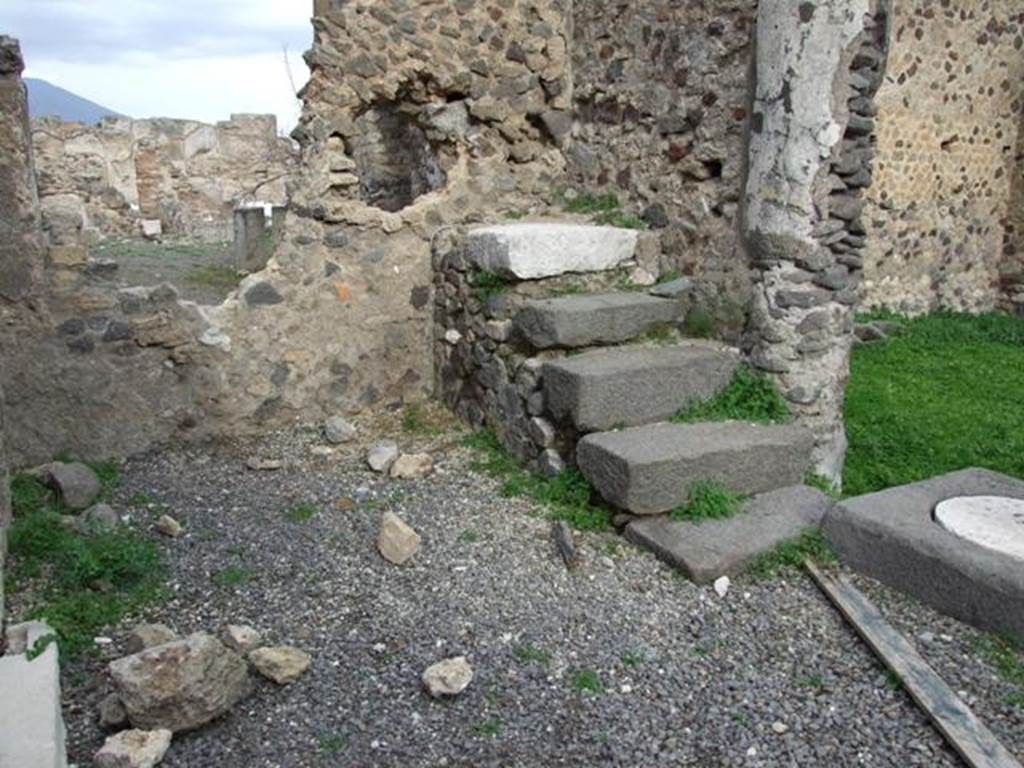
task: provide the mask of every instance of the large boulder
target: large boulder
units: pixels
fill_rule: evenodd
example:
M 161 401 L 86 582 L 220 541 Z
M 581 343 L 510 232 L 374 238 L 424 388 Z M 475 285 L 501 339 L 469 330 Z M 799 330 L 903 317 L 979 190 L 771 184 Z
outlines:
M 47 467 L 46 473 L 49 485 L 56 490 L 65 506 L 73 510 L 83 510 L 89 507 L 101 491 L 101 484 L 95 473 L 87 465 L 77 462 L 67 463 L 55 462 Z
M 209 634 L 197 633 L 184 639 L 160 645 L 110 663 L 109 672 L 132 725 L 147 730 L 165 728 L 175 732 L 194 729 L 224 714 L 241 699 L 247 690 L 247 665 L 241 657 Z

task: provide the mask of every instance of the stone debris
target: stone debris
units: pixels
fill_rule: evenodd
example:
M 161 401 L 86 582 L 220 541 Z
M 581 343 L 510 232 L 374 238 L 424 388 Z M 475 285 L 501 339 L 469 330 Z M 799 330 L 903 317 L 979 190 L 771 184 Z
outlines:
M 290 646 L 260 647 L 248 653 L 249 660 L 258 673 L 279 685 L 287 685 L 298 679 L 309 667 L 311 663 L 311 656 L 305 652 Z
M 246 462 L 246 467 L 254 471 L 275 471 L 284 468 L 284 462 L 279 460 L 263 459 L 256 457 L 251 457 Z
M 367 463 L 372 470 L 379 473 L 387 473 L 391 467 L 399 457 L 399 449 L 397 443 L 392 440 L 386 440 L 376 444 L 370 450 L 367 456 Z
M 154 526 L 159 533 L 170 538 L 177 538 L 183 534 L 183 526 L 174 518 L 165 514 L 160 517 L 156 522 Z
M 785 724 L 780 721 L 776 721 L 771 725 L 772 730 L 775 734 L 782 735 L 789 731 L 789 727 Z
M 677 279 L 654 285 L 648 291 L 649 294 L 656 297 L 677 299 L 687 295 L 693 291 L 693 283 L 691 279 L 686 277 L 682 277 Z
M 227 648 L 215 638 L 205 633 L 196 633 L 184 639 L 161 645 L 111 662 L 108 671 L 133 727 L 145 729 L 165 728 L 175 732 L 195 729 L 224 714 L 245 695 L 248 669 L 242 657 Z
M 339 416 L 329 418 L 325 423 L 324 428 L 324 433 L 327 440 L 333 444 L 341 444 L 348 443 L 354 440 L 357 435 L 357 428 L 345 419 Z
M 101 503 L 92 506 L 81 515 L 82 527 L 85 531 L 102 532 L 108 532 L 114 530 L 120 526 L 121 520 L 118 514 L 111 506 Z
M 383 558 L 396 565 L 402 565 L 415 555 L 421 543 L 421 536 L 400 518 L 392 512 L 386 512 L 382 519 L 377 541 L 378 550 Z
M 173 734 L 167 729 L 147 730 L 126 730 L 107 738 L 102 748 L 96 753 L 93 764 L 98 768 L 152 768 L 160 763 L 170 746 Z
M 106 696 L 100 703 L 98 710 L 98 721 L 101 727 L 105 730 L 113 730 L 120 729 L 128 725 L 128 720 L 127 713 L 120 699 L 115 692 Z
M 465 690 L 473 679 L 473 670 L 464 656 L 457 656 L 437 663 L 429 667 L 423 672 L 422 679 L 423 683 L 432 697 L 457 696 Z
M 246 654 L 260 647 L 263 643 L 262 634 L 253 627 L 246 625 L 227 625 L 222 634 L 222 639 L 226 646 L 239 653 Z
M 101 485 L 95 473 L 87 465 L 77 462 L 67 463 L 55 462 L 46 469 L 47 483 L 57 491 L 63 504 L 71 510 L 83 510 L 89 507 L 101 491 Z
M 424 477 L 433 470 L 434 463 L 431 455 L 424 453 L 417 454 L 406 454 L 399 457 L 392 465 L 390 469 L 390 476 L 395 479 L 416 479 Z
M 177 640 L 178 636 L 169 626 L 158 624 L 141 624 L 132 629 L 128 636 L 125 646 L 127 653 L 132 654 Z
M 727 576 L 722 576 L 714 581 L 713 586 L 715 592 L 720 598 L 724 598 L 727 594 L 731 585 L 731 579 Z

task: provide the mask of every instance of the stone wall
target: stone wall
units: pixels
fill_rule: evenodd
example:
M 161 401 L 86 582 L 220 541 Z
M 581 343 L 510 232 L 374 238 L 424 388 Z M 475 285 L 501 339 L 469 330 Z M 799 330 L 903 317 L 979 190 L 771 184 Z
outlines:
M 1021 110 L 1015 157 L 1014 173 L 1011 179 L 1008 216 L 1004 232 L 1003 260 L 1000 269 L 1001 309 L 1024 315 L 1024 110 Z
M 613 2 L 578 0 L 574 3 L 572 51 L 576 126 L 567 153 L 573 185 L 589 191 L 616 190 L 652 229 L 662 230 L 665 271 L 674 270 L 695 277 L 703 301 L 718 318 L 722 332 L 740 331 L 751 285 L 737 225 L 744 168 L 750 92 L 749 75 L 757 0 L 729 0 L 715 3 Z
M 997 303 L 1000 259 L 1020 208 L 1019 195 L 1013 212 L 1011 205 L 1013 178 L 1020 178 L 1018 134 L 1024 109 L 1024 13 L 1018 0 L 987 0 L 975 3 L 951 3 L 938 0 L 900 0 L 895 7 L 892 50 L 887 74 L 877 98 L 878 114 L 876 180 L 867 197 L 868 250 L 865 267 L 865 303 L 917 314 L 938 307 L 969 311 L 991 310 Z
M 211 125 L 186 120 L 109 118 L 94 127 L 47 118 L 33 121 L 32 131 L 44 225 L 53 245 L 66 246 L 92 242 L 107 236 L 139 235 L 141 220 L 160 220 L 164 234 L 206 242 L 231 240 L 233 208 L 254 200 L 282 206 L 287 202 L 286 184 L 296 167 L 297 153 L 291 140 L 277 136 L 276 118 L 271 115 L 233 115 L 230 120 Z

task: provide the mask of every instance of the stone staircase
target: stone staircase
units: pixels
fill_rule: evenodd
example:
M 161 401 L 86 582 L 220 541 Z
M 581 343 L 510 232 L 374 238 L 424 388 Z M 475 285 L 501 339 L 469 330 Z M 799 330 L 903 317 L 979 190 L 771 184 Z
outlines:
M 508 294 L 486 322 L 460 317 L 454 323 L 475 340 L 474 323 L 490 336 L 473 344 L 470 355 L 480 367 L 457 392 L 480 392 L 484 418 L 517 455 L 530 455 L 518 432 L 527 431 L 542 450 L 539 466 L 553 473 L 565 462 L 574 464 L 601 496 L 624 515 L 625 535 L 702 583 L 741 569 L 759 555 L 820 521 L 831 504 L 825 493 L 802 485 L 814 445 L 810 433 L 795 424 L 765 425 L 736 422 L 679 424 L 668 421 L 680 408 L 712 397 L 729 384 L 743 360 L 737 350 L 716 342 L 684 338 L 679 331 L 690 303 L 687 280 L 640 290 L 610 290 L 600 287 L 600 275 L 631 265 L 621 234 L 607 240 L 586 226 L 577 241 L 572 226 L 519 224 L 468 233 L 469 246 L 452 260 L 470 255 L 464 270 L 493 269 L 512 282 Z M 698 523 L 672 520 L 665 514 L 688 502 L 691 486 L 698 480 L 712 480 L 745 498 L 743 510 L 732 518 Z M 568 251 L 566 272 L 581 274 L 591 262 L 599 287 L 593 292 L 551 296 L 535 275 L 559 276 L 558 253 Z M 530 248 L 543 240 L 545 225 L 557 234 L 558 247 Z M 454 338 L 451 327 L 439 327 L 439 334 Z M 447 362 L 468 357 L 454 350 Z M 516 426 L 521 418 L 528 422 L 525 430 Z M 540 262 L 530 260 L 539 251 Z

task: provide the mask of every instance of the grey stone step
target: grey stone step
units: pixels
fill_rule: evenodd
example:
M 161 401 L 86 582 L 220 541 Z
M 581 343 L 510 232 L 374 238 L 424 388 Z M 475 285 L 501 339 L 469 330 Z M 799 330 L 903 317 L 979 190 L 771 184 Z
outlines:
M 712 343 L 689 342 L 670 346 L 629 346 L 596 350 L 544 364 L 542 373 L 547 407 L 557 420 L 570 422 L 582 433 L 650 423 L 666 419 L 688 403 L 710 397 L 729 383 L 740 361 L 738 351 Z
M 514 317 L 514 326 L 519 335 L 537 349 L 556 347 L 572 348 L 621 343 L 635 338 L 654 328 L 681 321 L 685 305 L 681 301 L 656 297 L 633 291 L 592 295 L 579 295 L 530 301 Z
M 577 465 L 586 478 L 609 504 L 636 514 L 657 514 L 669 511 L 687 502 L 693 481 L 712 478 L 733 491 L 746 494 L 760 493 L 801 483 L 810 463 L 813 438 L 809 431 L 795 425 L 760 425 L 734 421 L 717 423 L 675 424 L 664 423 L 617 431 L 587 435 L 577 445 Z
M 987 631 L 1006 633 L 1024 642 L 1024 571 L 1020 559 L 951 533 L 932 518 L 937 503 L 957 496 L 993 496 L 1024 500 L 1024 481 L 984 469 L 973 468 L 957 471 L 930 479 L 843 500 L 827 514 L 823 527 L 826 537 L 846 565 L 919 600 L 948 615 Z
M 673 521 L 666 516 L 639 518 L 626 526 L 625 535 L 627 539 L 654 552 L 660 559 L 681 570 L 697 584 L 711 583 L 720 576 L 737 574 L 751 564 L 762 554 L 773 550 L 783 542 L 798 537 L 805 529 L 818 525 L 833 503 L 827 494 L 801 484 L 756 495 L 746 501 L 742 511 L 731 518 L 698 522 Z

